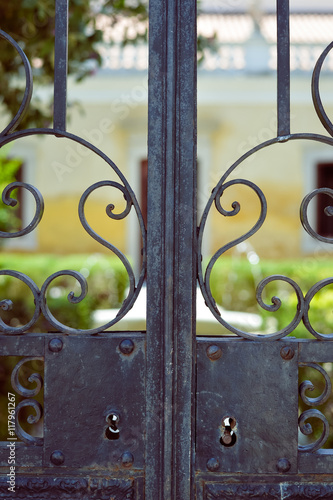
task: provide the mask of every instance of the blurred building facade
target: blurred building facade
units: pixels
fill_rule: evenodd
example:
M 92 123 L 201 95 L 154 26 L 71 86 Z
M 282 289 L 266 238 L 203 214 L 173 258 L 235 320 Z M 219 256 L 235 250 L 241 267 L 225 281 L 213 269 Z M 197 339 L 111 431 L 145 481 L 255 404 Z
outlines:
M 203 61 L 198 68 L 198 211 L 200 216 L 213 188 L 226 170 L 246 152 L 277 135 L 276 100 L 276 32 L 275 1 L 247 3 L 241 0 L 224 2 L 206 0 L 201 3 L 201 12 L 198 18 L 198 34 L 215 40 L 216 51 L 205 50 Z M 143 212 L 146 211 L 147 140 L 147 112 L 148 94 L 147 71 L 147 46 L 143 44 L 120 46 L 124 30 L 140 30 L 127 19 L 114 30 L 105 19 L 100 19 L 105 32 L 105 43 L 101 49 L 104 66 L 82 83 L 69 82 L 69 131 L 92 143 L 112 159 L 126 177 L 135 193 Z M 87 235 L 78 218 L 78 203 L 84 191 L 95 182 L 110 179 L 120 182 L 108 164 L 88 149 L 71 140 L 48 137 L 34 137 L 17 140 L 9 153 L 23 159 L 23 180 L 37 186 L 45 199 L 45 213 L 36 231 L 24 237 L 7 243 L 7 248 L 15 250 L 66 253 L 108 251 Z M 268 204 L 267 221 L 251 240 L 251 244 L 261 256 L 270 258 L 291 257 L 318 251 L 330 251 L 329 247 L 311 240 L 302 228 L 299 217 L 300 204 L 304 196 L 322 183 L 333 183 L 333 148 L 315 141 L 296 140 L 267 147 L 250 156 L 235 169 L 231 178 L 246 178 L 256 183 L 265 194 Z M 316 60 L 333 37 L 333 8 L 328 1 L 314 2 L 291 2 L 291 133 L 307 132 L 327 135 L 316 114 L 311 97 L 311 76 Z M 87 220 L 94 230 L 138 263 L 140 259 L 140 235 L 136 217 L 132 214 L 124 220 L 114 221 L 106 216 L 105 207 L 112 202 L 116 211 L 122 212 L 125 203 L 118 189 L 103 188 L 90 196 L 86 206 Z M 233 200 L 240 201 L 241 209 L 236 217 L 224 217 L 216 211 L 211 210 L 206 227 L 203 245 L 204 254 L 209 255 L 222 245 L 248 231 L 257 220 L 260 210 L 258 198 L 251 189 L 239 185 L 227 190 L 223 196 L 223 207 L 230 211 Z M 333 54 L 329 54 L 322 70 L 320 89 L 327 116 L 333 117 Z M 22 198 L 24 223 L 32 219 L 35 203 L 28 192 Z M 324 216 L 315 200 L 308 211 L 311 222 L 316 229 Z M 39 98 L 46 99 L 51 89 L 35 89 Z M 333 234 L 333 227 L 324 229 Z

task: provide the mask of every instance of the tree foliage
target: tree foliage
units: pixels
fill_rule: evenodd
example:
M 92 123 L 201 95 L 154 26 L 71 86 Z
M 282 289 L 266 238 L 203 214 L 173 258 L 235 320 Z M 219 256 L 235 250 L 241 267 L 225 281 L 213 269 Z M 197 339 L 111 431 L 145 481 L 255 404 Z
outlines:
M 69 31 L 68 40 L 69 56 L 68 71 L 76 80 L 80 81 L 100 66 L 102 62 L 98 47 L 103 41 L 103 32 L 98 27 L 98 21 L 103 14 L 113 29 L 126 17 L 130 17 L 138 25 L 146 24 L 146 29 L 129 34 L 125 29 L 122 44 L 134 44 L 140 41 L 147 41 L 148 33 L 148 0 L 69 0 Z M 32 66 L 35 87 L 42 85 L 52 85 L 54 73 L 55 0 L 0 0 L 1 28 L 13 38 L 21 46 Z M 22 62 L 16 51 L 7 40 L 0 38 L 0 101 L 10 117 L 15 115 L 21 103 L 24 92 L 23 80 L 24 70 Z M 52 104 L 39 101 L 35 93 L 27 114 L 18 128 L 42 127 L 50 125 L 53 113 Z M 207 47 L 213 48 L 215 40 L 198 36 L 198 43 L 199 62 L 203 57 L 203 52 Z M 112 43 L 112 29 L 111 40 L 107 43 Z
M 2 24 L 2 29 L 17 41 L 26 54 L 33 68 L 34 84 L 49 84 L 53 83 L 54 64 L 55 0 L 17 0 L 13 3 L 6 0 L 0 0 L 0 8 Z M 94 11 L 91 9 L 89 0 L 70 0 L 69 59 L 69 73 L 74 75 L 78 79 L 82 79 L 88 73 L 87 61 L 93 60 L 100 64 L 100 56 L 97 49 L 97 44 L 102 40 L 102 34 L 96 27 Z M 15 49 L 5 40 L 1 39 L 0 74 L 0 94 L 2 102 L 11 117 L 16 113 L 21 103 L 24 90 L 22 83 L 18 77 L 22 75 L 23 69 L 22 62 Z M 34 98 L 30 105 L 29 112 L 21 124 L 20 128 L 49 125 L 52 114 L 52 108 L 43 106 L 41 102 Z

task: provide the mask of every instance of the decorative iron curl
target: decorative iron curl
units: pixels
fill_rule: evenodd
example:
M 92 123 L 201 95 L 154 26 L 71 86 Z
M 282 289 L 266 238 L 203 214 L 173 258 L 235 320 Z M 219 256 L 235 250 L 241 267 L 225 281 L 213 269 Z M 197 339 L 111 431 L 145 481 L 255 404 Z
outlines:
M 85 204 L 90 194 L 97 189 L 107 186 L 115 188 L 121 191 L 126 203 L 125 209 L 119 214 L 114 213 L 115 205 L 109 204 L 106 208 L 106 212 L 109 217 L 116 220 L 124 219 L 130 212 L 133 203 L 131 195 L 126 187 L 116 182 L 108 180 L 104 180 L 96 183 L 89 187 L 83 194 L 79 203 L 79 217 L 82 225 L 89 235 L 98 242 L 110 250 L 120 259 L 128 274 L 129 280 L 129 290 L 128 295 L 115 318 L 106 324 L 96 329 L 89 330 L 89 333 L 97 333 L 103 329 L 107 329 L 120 320 L 130 309 L 133 305 L 141 288 L 144 276 L 146 255 L 145 248 L 146 244 L 145 235 L 143 231 L 143 258 L 144 256 L 143 267 L 137 288 L 134 272 L 126 256 L 116 247 L 97 234 L 88 223 L 85 214 Z M 139 217 L 141 229 L 145 230 L 141 223 L 142 222 Z
M 332 390 L 332 386 L 330 378 L 326 371 L 317 363 L 310 362 L 308 363 L 299 363 L 299 367 L 308 367 L 314 369 L 318 371 L 323 375 L 325 382 L 325 386 L 324 390 L 321 395 L 315 398 L 310 398 L 305 394 L 307 390 L 313 391 L 315 388 L 312 382 L 308 380 L 302 382 L 299 387 L 299 393 L 302 400 L 306 405 L 311 406 L 316 406 L 322 404 L 327 401 L 330 395 Z
M 39 317 L 40 313 L 40 290 L 31 278 L 20 272 L 9 270 L 0 270 L 0 275 L 11 276 L 15 278 L 20 280 L 28 286 L 33 294 L 34 298 L 35 309 L 34 314 L 32 318 L 29 322 L 22 326 L 14 327 L 7 325 L 0 316 L 0 331 L 6 334 L 22 334 L 35 324 Z M 11 310 L 13 305 L 12 301 L 5 299 L 0 302 L 1 309 L 6 310 Z
M 304 311 L 303 316 L 303 322 L 308 331 L 318 339 L 321 340 L 333 340 L 333 333 L 327 334 L 323 334 L 315 330 L 312 326 L 309 319 L 309 313 L 310 305 L 311 301 L 318 291 L 319 291 L 323 288 L 328 285 L 333 284 L 333 277 L 327 278 L 320 281 L 311 287 L 305 297 Z
M 11 375 L 11 383 L 14 390 L 19 394 L 25 397 L 30 398 L 36 396 L 40 391 L 43 385 L 43 381 L 42 376 L 38 373 L 34 373 L 29 376 L 28 381 L 32 383 L 36 383 L 36 387 L 33 389 L 27 389 L 20 383 L 19 378 L 19 372 L 22 366 L 26 363 L 32 361 L 43 361 L 43 357 L 27 357 L 20 360 L 14 368 Z
M 83 300 L 87 296 L 88 287 L 87 282 L 84 276 L 80 273 L 76 271 L 70 270 L 63 270 L 55 273 L 48 277 L 45 281 L 41 289 L 41 308 L 45 318 L 51 324 L 58 330 L 62 332 L 69 333 L 75 333 L 79 331 L 75 329 L 64 325 L 55 318 L 49 309 L 47 303 L 46 296 L 47 290 L 51 282 L 55 279 L 59 277 L 66 276 L 72 276 L 78 281 L 80 285 L 81 291 L 79 296 L 75 296 L 73 291 L 70 292 L 67 297 L 69 302 L 73 304 L 77 304 Z
M 16 232 L 6 232 L 0 231 L 0 238 L 13 238 L 20 237 L 24 235 L 28 234 L 34 230 L 38 225 L 43 216 L 44 210 L 44 201 L 42 195 L 37 188 L 29 184 L 21 182 L 13 182 L 6 186 L 2 194 L 2 199 L 4 204 L 8 206 L 13 207 L 17 205 L 17 200 L 10 196 L 13 191 L 17 188 L 22 188 L 26 189 L 31 192 L 35 199 L 36 205 L 36 210 L 33 219 L 28 226 Z
M 257 185 L 250 181 L 245 179 L 235 179 L 224 184 L 215 190 L 214 201 L 217 209 L 223 216 L 234 216 L 238 214 L 240 210 L 240 206 L 239 202 L 235 201 L 232 203 L 233 211 L 227 211 L 221 206 L 220 199 L 227 188 L 233 185 L 241 184 L 250 187 L 257 195 L 260 201 L 261 207 L 259 219 L 253 227 L 246 233 L 240 237 L 221 247 L 213 256 L 209 262 L 205 273 L 204 286 L 208 293 L 209 302 L 213 305 L 215 311 L 216 309 L 215 302 L 211 294 L 209 282 L 212 269 L 218 258 L 227 251 L 250 237 L 257 232 L 264 222 L 267 214 L 267 203 L 264 195 L 260 188 Z
M 322 436 L 313 443 L 306 445 L 299 445 L 297 449 L 301 452 L 315 452 L 323 446 L 327 440 L 329 436 L 329 424 L 327 420 L 323 414 L 319 410 L 315 409 L 311 409 L 303 412 L 300 416 L 298 420 L 299 427 L 301 432 L 305 435 L 310 435 L 314 432 L 310 423 L 306 422 L 309 418 L 315 418 L 321 420 L 323 423 L 323 427 Z
M 27 57 L 21 48 L 15 40 L 9 35 L 2 30 L 0 30 L 0 38 L 7 40 L 14 48 L 17 52 L 21 59 L 24 65 L 26 80 L 26 86 L 22 102 L 19 109 L 17 113 L 5 129 L 0 133 L 0 137 L 9 134 L 15 130 L 24 117 L 28 109 L 31 100 L 33 88 L 33 84 L 32 71 L 29 61 Z
M 279 331 L 272 334 L 265 335 L 272 340 L 279 339 L 287 335 L 293 331 L 298 325 L 302 319 L 303 314 L 304 310 L 304 297 L 302 292 L 299 286 L 295 281 L 288 277 L 281 275 L 273 275 L 265 278 L 258 284 L 256 294 L 257 301 L 260 306 L 267 311 L 271 312 L 275 312 L 279 310 L 281 306 L 281 301 L 278 297 L 274 296 L 271 298 L 272 305 L 268 305 L 263 301 L 262 296 L 264 288 L 271 282 L 276 281 L 284 281 L 292 286 L 296 294 L 298 300 L 296 313 L 293 319 L 290 324 Z
M 31 424 L 35 424 L 39 422 L 42 416 L 43 411 L 40 403 L 33 399 L 25 399 L 18 404 L 15 410 L 16 434 L 22 441 L 29 445 L 40 446 L 43 444 L 43 438 L 32 436 L 22 429 L 19 420 L 19 416 L 20 412 L 23 407 L 32 407 L 35 411 L 35 415 L 30 414 L 27 418 L 27 422 Z M 21 384 L 19 380 L 19 374 L 20 370 L 25 363 L 33 361 L 43 361 L 43 357 L 26 357 L 19 361 L 14 368 L 11 375 L 11 383 L 14 390 L 19 394 L 27 398 L 35 397 L 40 391 L 43 385 L 43 381 L 42 376 L 38 373 L 33 373 L 28 377 L 28 381 L 37 385 L 34 389 L 28 389 Z
M 303 226 L 307 233 L 317 240 L 327 243 L 333 243 L 333 238 L 325 237 L 319 234 L 311 227 L 309 222 L 307 213 L 308 209 L 308 206 L 310 202 L 316 195 L 321 194 L 325 194 L 329 196 L 333 199 L 333 190 L 329 188 L 319 188 L 314 190 L 310 193 L 305 196 L 300 206 L 300 216 L 301 222 Z M 333 216 L 333 206 L 327 206 L 324 211 L 327 216 Z
M 30 424 L 35 424 L 39 422 L 42 416 L 43 412 L 42 405 L 41 407 L 40 403 L 33 399 L 27 399 L 22 401 L 17 405 L 15 415 L 16 427 L 15 431 L 17 436 L 24 442 L 29 445 L 38 446 L 43 446 L 43 438 L 39 437 L 32 436 L 22 429 L 19 420 L 19 415 L 22 408 L 27 407 L 32 407 L 35 411 L 35 415 L 30 414 L 27 418 L 27 422 Z
M 127 270 L 130 280 L 130 292 L 118 312 L 115 318 L 108 323 L 94 329 L 86 330 L 78 330 L 70 328 L 60 324 L 55 318 L 50 322 L 57 326 L 63 332 L 96 334 L 110 327 L 122 319 L 125 315 L 132 307 L 143 285 L 146 273 L 147 249 L 147 236 L 142 214 L 134 193 L 128 183 L 124 175 L 110 158 L 99 149 L 87 141 L 77 136 L 67 132 L 45 128 L 35 128 L 26 130 L 13 132 L 9 135 L 4 136 L 0 136 L 0 147 L 18 139 L 35 135 L 49 135 L 69 139 L 85 147 L 94 153 L 109 165 L 125 186 L 109 181 L 102 181 L 101 185 L 111 185 L 121 190 L 126 200 L 126 206 L 124 211 L 119 214 L 115 214 L 113 204 L 108 205 L 107 210 L 107 215 L 114 219 L 121 219 L 125 217 L 133 204 L 138 220 L 142 238 L 142 261 L 140 275 L 135 283 L 132 269 L 125 256 L 114 247 L 103 239 L 93 231 L 87 223 L 84 213 L 84 207 L 87 196 L 95 189 L 99 187 L 99 183 L 93 185 L 84 193 L 80 201 L 79 213 L 81 209 L 83 216 L 82 220 L 83 225 L 89 234 L 97 241 L 112 251 L 121 258 Z M 9 333 L 22 333 L 28 326 L 21 329 L 11 329 L 5 325 L 4 326 Z M 8 307 L 9 303 L 0 302 L 0 308 Z M 42 300 L 44 310 L 46 310 L 45 300 L 42 296 L 38 303 Z M 50 312 L 49 314 L 49 321 L 52 317 Z M 2 326 L 0 321 L 0 331 Z M 51 281 L 54 277 L 50 277 Z
M 333 47 L 333 41 L 324 49 L 315 66 L 312 77 L 312 97 L 315 109 L 318 116 L 322 124 L 331 136 L 333 136 L 333 125 L 326 113 L 323 106 L 320 95 L 319 88 L 319 82 L 321 69 L 324 62 L 328 54 Z
M 126 202 L 126 208 L 119 214 L 114 213 L 115 206 L 112 204 L 107 205 L 106 212 L 109 217 L 115 220 L 120 220 L 125 218 L 129 213 L 131 209 L 132 203 L 130 194 L 124 186 L 116 182 L 108 180 L 104 180 L 96 183 L 86 189 L 81 198 L 79 204 L 79 218 L 84 228 L 91 237 L 117 255 L 125 267 L 129 277 L 130 289 L 129 295 L 133 293 L 135 288 L 135 277 L 131 266 L 125 255 L 116 247 L 97 234 L 88 223 L 84 211 L 86 202 L 90 194 L 97 189 L 107 186 L 116 188 L 121 191 Z
M 216 318 L 225 328 L 239 336 L 249 339 L 271 340 L 275 338 L 280 338 L 287 333 L 270 334 L 266 335 L 253 334 L 237 329 L 225 321 L 222 317 L 220 312 L 217 307 L 210 288 L 210 278 L 213 267 L 220 256 L 230 249 L 249 238 L 257 232 L 264 223 L 267 213 L 267 204 L 265 196 L 259 187 L 254 183 L 246 179 L 234 179 L 216 187 L 212 194 L 209 204 L 207 205 L 203 221 L 211 205 L 211 201 L 214 200 L 217 210 L 223 215 L 228 217 L 237 215 L 240 211 L 240 204 L 237 200 L 232 203 L 233 210 L 229 211 L 225 210 L 222 206 L 220 200 L 223 194 L 228 187 L 239 184 L 250 187 L 258 197 L 260 202 L 260 214 L 258 220 L 250 230 L 240 237 L 221 247 L 213 256 L 210 260 L 206 269 L 204 279 L 200 268 L 199 273 L 199 281 L 206 304 Z

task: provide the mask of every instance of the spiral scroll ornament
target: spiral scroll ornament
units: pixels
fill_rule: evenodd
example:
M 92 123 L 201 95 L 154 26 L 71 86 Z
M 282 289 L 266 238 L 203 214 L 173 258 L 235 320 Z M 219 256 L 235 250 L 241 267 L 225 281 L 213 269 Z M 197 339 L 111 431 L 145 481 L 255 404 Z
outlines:
M 37 446 L 42 446 L 44 441 L 42 437 L 33 436 L 27 433 L 22 427 L 20 423 L 20 413 L 23 407 L 29 407 L 33 408 L 35 414 L 30 414 L 27 419 L 28 424 L 37 424 L 40 420 L 43 414 L 42 407 L 39 402 L 33 399 L 28 400 L 24 400 L 19 403 L 16 408 L 16 434 L 22 441 L 28 445 Z
M 273 297 L 271 305 L 266 304 L 262 298 L 263 290 L 270 281 L 283 281 L 289 283 L 295 292 L 297 299 L 295 315 L 289 324 L 274 333 L 265 334 L 244 332 L 227 323 L 223 316 L 223 312 L 219 311 L 211 290 L 210 279 L 213 267 L 219 258 L 223 258 L 224 254 L 238 244 L 252 237 L 263 225 L 266 219 L 267 205 L 265 197 L 259 187 L 249 180 L 241 179 L 227 180 L 235 176 L 236 169 L 240 166 L 244 167 L 244 162 L 252 156 L 262 150 L 278 144 L 298 140 L 314 141 L 320 143 L 333 146 L 333 126 L 324 109 L 319 90 L 319 83 L 322 66 L 327 56 L 333 47 L 333 41 L 323 52 L 320 56 L 313 72 L 312 81 L 312 96 L 315 109 L 320 120 L 330 136 L 311 133 L 298 133 L 280 137 L 275 137 L 256 146 L 244 154 L 228 168 L 214 188 L 203 213 L 198 230 L 198 274 L 200 287 L 206 304 L 216 319 L 220 323 L 231 332 L 241 337 L 249 339 L 274 340 L 282 338 L 292 332 L 302 320 L 308 331 L 316 338 L 322 340 L 333 340 L 333 334 L 322 334 L 314 329 L 309 319 L 309 313 L 310 303 L 315 294 L 324 287 L 333 283 L 333 278 L 328 278 L 313 285 L 305 296 L 297 283 L 287 277 L 279 275 L 268 276 L 258 284 L 256 298 L 259 306 L 265 310 L 274 313 L 281 307 L 281 300 L 277 297 Z M 222 246 L 210 259 L 204 272 L 203 268 L 202 247 L 203 237 L 208 216 L 214 205 L 218 213 L 226 217 L 234 217 L 247 207 L 242 207 L 238 201 L 233 202 L 229 211 L 222 205 L 223 195 L 229 187 L 236 184 L 245 185 L 253 190 L 257 195 L 260 201 L 261 207 L 258 219 L 254 226 L 242 236 Z M 317 233 L 311 225 L 309 220 L 308 209 L 310 203 L 318 194 L 325 194 L 333 198 L 333 190 L 325 186 L 314 190 L 305 196 L 300 207 L 300 215 L 301 223 L 306 232 L 319 241 L 329 244 L 333 243 L 333 238 L 323 236 Z M 333 200 L 332 205 L 325 208 L 325 213 L 328 217 L 333 215 Z
M 308 214 L 308 210 L 309 204 L 312 199 L 319 194 L 325 194 L 329 196 L 333 199 L 333 190 L 329 188 L 319 188 L 314 190 L 303 198 L 300 208 L 300 216 L 301 222 L 306 232 L 313 237 L 313 238 L 326 243 L 333 243 L 333 238 L 323 236 L 316 232 L 311 226 L 309 222 Z M 325 213 L 328 217 L 333 215 L 333 206 L 327 206 L 325 209 Z
M 333 340 L 333 333 L 328 334 L 324 334 L 317 331 L 313 327 L 309 318 L 309 312 L 312 300 L 317 293 L 322 289 L 329 285 L 333 284 L 333 278 L 326 278 L 313 285 L 308 292 L 305 297 L 305 305 L 304 309 L 303 322 L 309 332 L 315 337 L 320 340 Z
M 25 363 L 33 361 L 43 361 L 43 357 L 27 357 L 20 360 L 14 368 L 11 375 L 11 383 L 14 390 L 19 394 L 25 397 L 30 398 L 36 396 L 40 391 L 43 385 L 43 379 L 39 373 L 34 373 L 29 376 L 28 381 L 31 383 L 35 383 L 36 387 L 33 389 L 28 389 L 23 386 L 22 385 L 19 380 L 19 374 L 20 370 Z
M 309 406 L 316 406 L 325 403 L 331 394 L 332 386 L 330 378 L 328 374 L 320 364 L 314 363 L 308 362 L 310 363 L 299 363 L 299 367 L 308 367 L 317 370 L 323 377 L 325 382 L 325 386 L 324 390 L 321 395 L 315 398 L 311 398 L 306 395 L 306 391 L 313 391 L 315 388 L 312 382 L 308 380 L 303 381 L 300 385 L 299 389 L 299 393 L 303 402 Z
M 31 278 L 20 272 L 8 270 L 0 270 L 0 276 L 10 276 L 14 278 L 19 280 L 28 286 L 33 295 L 34 301 L 35 310 L 32 318 L 29 322 L 24 325 L 16 326 L 11 326 L 6 324 L 1 317 L 1 309 L 0 312 L 0 331 L 6 334 L 22 334 L 34 325 L 38 319 L 40 315 L 41 308 L 40 303 L 40 290 Z M 15 305 L 12 301 L 7 299 L 0 300 L 0 308 L 5 311 L 13 309 Z
M 311 410 L 306 410 L 299 416 L 299 427 L 301 432 L 305 435 L 309 435 L 313 434 L 313 430 L 311 424 L 307 421 L 312 418 L 322 421 L 323 429 L 321 435 L 315 442 L 305 445 L 299 445 L 299 452 L 315 452 L 323 446 L 329 437 L 329 424 L 325 416 L 318 409 L 309 409 Z M 317 406 L 326 402 L 330 396 L 332 391 L 332 386 L 330 378 L 328 374 L 321 365 L 312 362 L 304 363 L 299 363 L 299 367 L 305 367 L 313 369 L 319 372 L 323 376 L 325 383 L 324 389 L 320 395 L 314 398 L 310 398 L 306 393 L 308 391 L 313 391 L 315 388 L 313 383 L 308 380 L 304 380 L 299 387 L 299 393 L 302 400 L 307 406 Z
M 244 179 L 235 179 L 228 182 L 223 182 L 227 175 L 225 175 L 213 192 L 202 219 L 199 235 L 199 246 L 202 242 L 202 237 L 205 221 L 213 201 L 218 212 L 222 215 L 228 217 L 236 216 L 240 212 L 241 208 L 240 204 L 237 200 L 232 203 L 232 210 L 229 211 L 222 207 L 221 200 L 223 194 L 228 187 L 238 184 L 244 185 L 252 189 L 257 196 L 260 202 L 260 213 L 257 221 L 249 231 L 240 237 L 223 246 L 213 255 L 208 264 L 203 279 L 201 266 L 199 269 L 199 280 L 202 292 L 206 303 L 218 321 L 231 332 L 248 339 L 275 340 L 282 338 L 290 333 L 295 329 L 302 319 L 304 307 L 304 298 L 301 290 L 297 283 L 290 278 L 280 275 L 276 275 L 270 276 L 262 280 L 258 285 L 256 295 L 257 301 L 260 307 L 267 311 L 274 312 L 280 308 L 281 304 L 281 300 L 277 297 L 272 297 L 272 305 L 267 305 L 262 298 L 263 291 L 267 284 L 274 281 L 283 281 L 288 283 L 292 287 L 296 294 L 298 303 L 296 313 L 291 323 L 279 331 L 264 335 L 245 332 L 233 326 L 226 322 L 217 307 L 210 288 L 210 278 L 213 267 L 218 259 L 227 251 L 249 238 L 259 230 L 264 223 L 267 213 L 267 204 L 265 196 L 259 187 L 251 181 Z
M 301 432 L 305 435 L 310 435 L 314 432 L 311 425 L 308 421 L 308 419 L 313 418 L 320 420 L 323 424 L 323 430 L 321 436 L 314 442 L 310 444 L 306 445 L 299 445 L 298 450 L 303 453 L 304 452 L 314 452 L 320 449 L 324 445 L 327 440 L 329 436 L 329 424 L 326 418 L 319 410 L 315 409 L 311 409 L 303 412 L 300 416 L 298 420 L 299 428 Z
M 88 292 L 87 282 L 83 275 L 76 271 L 66 270 L 55 273 L 48 277 L 40 289 L 29 277 L 22 273 L 10 270 L 0 271 L 0 275 L 9 275 L 25 283 L 30 289 L 34 298 L 35 309 L 32 319 L 27 324 L 14 327 L 6 324 L 1 317 L 1 311 L 15 310 L 15 301 L 5 297 L 0 299 L 0 331 L 6 334 L 19 334 L 24 333 L 35 324 L 42 312 L 47 320 L 60 332 L 73 333 L 85 333 L 95 334 L 103 331 L 117 322 L 126 314 L 133 305 L 142 287 L 146 272 L 146 230 L 141 211 L 135 195 L 123 173 L 109 157 L 91 143 L 80 137 L 58 128 L 36 128 L 17 131 L 17 127 L 23 118 L 28 109 L 31 98 L 33 84 L 31 66 L 24 52 L 14 39 L 0 29 L 0 38 L 4 39 L 13 46 L 23 63 L 25 74 L 25 89 L 21 105 L 16 115 L 0 134 L 0 148 L 7 144 L 31 136 L 46 135 L 69 140 L 85 148 L 106 163 L 118 178 L 119 182 L 108 180 L 95 183 L 84 192 L 79 203 L 79 217 L 84 228 L 91 237 L 119 258 L 127 271 L 129 283 L 129 292 L 116 317 L 104 325 L 88 330 L 78 330 L 67 325 L 62 324 L 54 317 L 47 304 L 47 290 L 55 278 L 63 276 L 72 276 L 82 289 L 78 297 L 71 291 L 68 296 L 69 303 L 77 304 L 85 298 Z M 111 243 L 98 235 L 88 224 L 85 214 L 85 203 L 92 192 L 101 187 L 111 187 L 121 192 L 125 200 L 125 209 L 117 213 L 114 203 L 110 203 L 106 208 L 107 215 L 114 220 L 123 220 L 131 211 L 135 211 L 141 232 L 142 250 L 141 268 L 137 277 L 125 255 Z M 21 237 L 35 230 L 42 219 L 44 208 L 43 196 L 36 187 L 24 182 L 14 182 L 6 186 L 2 194 L 3 203 L 9 207 L 14 207 L 18 203 L 12 196 L 14 189 L 21 189 L 30 192 L 34 199 L 36 206 L 35 213 L 30 223 L 25 227 L 15 232 L 0 231 L 0 238 L 8 239 Z
M 36 205 L 36 209 L 35 214 L 32 221 L 28 225 L 28 226 L 16 232 L 6 232 L 0 231 L 0 238 L 15 238 L 23 236 L 30 233 L 37 227 L 39 223 L 42 218 L 44 210 L 44 201 L 42 196 L 38 189 L 31 185 L 26 183 L 20 182 L 11 182 L 4 190 L 2 196 L 3 203 L 11 207 L 15 207 L 18 201 L 10 196 L 13 191 L 18 188 L 23 188 L 31 192 L 35 199 Z
M 27 399 L 22 400 L 16 407 L 15 414 L 15 422 L 16 424 L 15 428 L 16 434 L 22 441 L 28 445 L 37 446 L 43 446 L 43 438 L 31 435 L 23 429 L 20 420 L 21 410 L 26 407 L 32 408 L 33 412 L 27 418 L 27 422 L 30 424 L 36 424 L 42 419 L 43 411 L 41 404 L 33 398 L 39 394 L 43 385 L 43 377 L 38 373 L 32 373 L 28 378 L 28 382 L 35 383 L 35 387 L 32 389 L 27 388 L 22 385 L 19 379 L 19 373 L 24 364 L 33 361 L 43 361 L 43 357 L 26 357 L 19 361 L 12 371 L 11 380 L 12 387 L 14 391 Z

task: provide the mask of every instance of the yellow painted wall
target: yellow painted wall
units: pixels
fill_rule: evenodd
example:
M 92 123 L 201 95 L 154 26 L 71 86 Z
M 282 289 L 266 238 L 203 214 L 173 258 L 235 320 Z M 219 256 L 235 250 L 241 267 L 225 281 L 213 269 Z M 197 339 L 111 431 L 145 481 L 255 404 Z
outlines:
M 41 252 L 52 253 L 77 253 L 104 252 L 109 253 L 111 250 L 103 246 L 92 238 L 85 230 L 79 220 L 78 211 L 78 204 L 74 197 L 58 197 L 56 198 L 50 198 L 45 200 L 45 210 L 44 215 L 39 227 L 38 236 L 38 247 Z M 105 209 L 107 204 L 103 201 L 95 201 L 89 203 L 87 210 L 87 219 L 90 226 L 95 233 L 124 252 L 126 251 L 125 244 L 125 220 L 115 221 L 110 219 L 106 214 Z
M 210 74 L 208 79 L 200 77 L 198 104 L 199 118 L 199 133 L 206 134 L 209 144 L 210 162 L 204 173 L 206 186 L 198 185 L 200 199 L 208 200 L 209 194 L 225 171 L 242 155 L 258 144 L 276 136 L 276 81 L 274 76 L 243 79 L 214 77 Z M 38 228 L 35 249 L 45 252 L 92 252 L 105 250 L 87 235 L 79 222 L 77 213 L 79 200 L 83 192 L 94 183 L 103 180 L 121 181 L 109 166 L 95 154 L 73 141 L 51 137 L 39 140 L 34 144 L 36 160 L 34 167 L 33 182 L 43 194 L 46 206 L 44 217 Z M 268 214 L 264 225 L 249 242 L 262 257 L 296 257 L 303 252 L 302 241 L 304 234 L 299 217 L 299 207 L 306 190 L 304 167 L 307 155 L 326 150 L 330 156 L 331 147 L 310 141 L 299 140 L 274 145 L 260 151 L 239 165 L 228 179 L 245 178 L 257 184 L 264 193 L 268 203 Z M 93 142 L 117 164 L 127 179 L 132 179 L 134 173 L 130 171 L 131 135 L 146 129 L 146 104 L 130 101 L 130 105 L 120 104 L 116 94 L 107 102 L 86 103 L 83 115 L 77 110 L 70 113 L 69 131 Z M 247 187 L 236 186 L 228 189 L 223 196 L 222 203 L 229 211 L 234 200 L 241 202 L 241 211 L 236 217 L 225 217 L 212 208 L 204 237 L 208 240 L 208 251 L 210 255 L 223 245 L 247 232 L 257 221 L 260 209 L 257 196 Z M 88 215 L 94 230 L 126 253 L 131 245 L 140 246 L 128 233 L 128 221 L 112 221 L 104 214 L 107 203 L 115 203 L 117 207 L 124 201 L 120 192 L 104 187 L 89 200 Z M 309 74 L 292 80 L 291 131 L 327 134 L 316 115 L 311 100 Z M 119 83 L 114 79 L 113 84 L 118 86 L 118 95 L 123 95 L 122 86 L 127 85 L 126 95 L 130 96 L 131 83 L 127 79 Z M 97 83 L 106 96 L 112 87 L 110 79 Z M 333 103 L 329 100 L 326 111 L 333 118 Z M 323 79 L 324 96 L 330 84 L 330 79 Z M 139 200 L 141 187 L 137 184 L 132 186 Z M 98 95 L 98 86 L 93 93 L 86 93 L 85 98 Z

